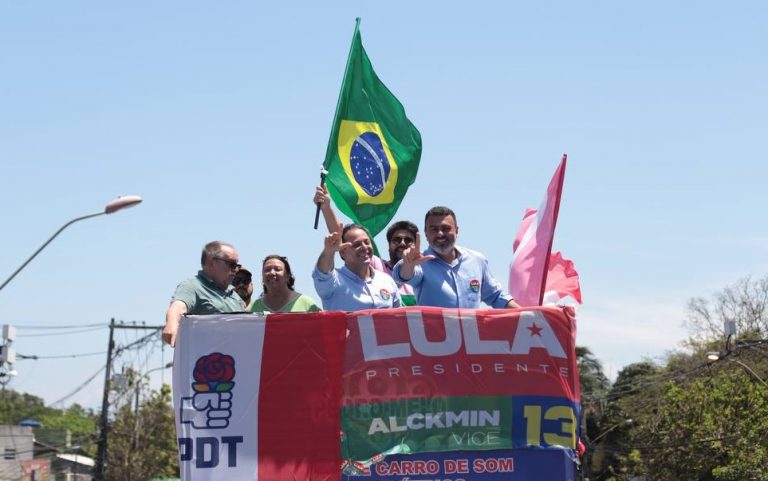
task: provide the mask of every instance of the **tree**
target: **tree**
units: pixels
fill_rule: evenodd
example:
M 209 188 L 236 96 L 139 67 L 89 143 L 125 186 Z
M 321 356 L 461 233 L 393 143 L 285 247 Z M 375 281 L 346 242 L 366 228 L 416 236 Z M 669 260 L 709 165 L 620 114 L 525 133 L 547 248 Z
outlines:
M 745 480 L 768 481 L 768 447 L 768 389 L 732 363 L 717 363 L 683 377 L 665 382 L 663 395 L 652 417 L 634 435 L 635 442 L 643 452 L 648 469 L 658 479 L 688 479 L 728 481 Z
M 96 416 L 93 412 L 75 404 L 64 410 L 54 408 L 46 406 L 42 398 L 26 393 L 19 393 L 12 390 L 1 390 L 0 395 L 0 424 L 16 425 L 25 419 L 34 419 L 40 422 L 44 428 L 65 430 L 70 432 L 74 444 L 78 446 L 82 452 L 92 456 L 95 452 L 95 442 L 94 435 L 96 424 Z M 64 444 L 53 446 L 60 449 L 65 449 Z
M 626 429 L 618 429 L 605 438 L 606 444 L 610 439 L 613 458 L 606 456 L 607 469 L 602 479 L 629 479 L 630 475 L 643 475 L 648 481 L 675 479 L 706 481 L 768 481 L 768 391 L 768 351 L 764 348 L 768 331 L 768 281 L 768 277 L 756 281 L 746 278 L 714 295 L 711 300 L 696 298 L 689 302 L 688 326 L 691 334 L 687 351 L 669 354 L 664 367 L 632 365 L 623 370 L 612 389 L 602 423 L 607 424 L 625 416 L 634 420 Z M 739 340 L 723 345 L 723 321 L 736 323 Z M 724 350 L 717 362 L 707 361 L 707 352 Z
M 749 277 L 744 278 L 716 293 L 710 301 L 700 297 L 691 299 L 688 304 L 688 317 L 685 324 L 691 332 L 692 338 L 697 341 L 719 339 L 723 338 L 723 327 L 725 321 L 731 321 L 735 323 L 737 330 L 742 336 L 746 334 L 760 338 L 768 338 L 768 276 L 754 280 Z
M 602 412 L 602 402 L 610 386 L 610 382 L 603 372 L 602 364 L 594 355 L 589 348 L 582 346 L 576 346 L 576 354 L 577 364 L 581 389 L 581 401 L 584 431 L 583 436 L 588 440 L 590 435 L 594 435 L 599 429 L 598 420 Z
M 605 394 L 610 386 L 610 382 L 604 373 L 601 362 L 597 359 L 588 347 L 580 346 L 576 346 L 575 350 L 582 393 L 589 397 L 598 397 Z
M 98 416 L 91 410 L 87 410 L 78 404 L 74 404 L 63 410 L 55 410 L 58 412 L 40 415 L 40 420 L 44 428 L 68 430 L 71 434 L 72 444 L 78 447 L 80 452 L 93 458 L 96 454 L 96 440 L 95 436 Z
M 611 479 L 618 475 L 631 473 L 638 475 L 644 472 L 641 453 L 634 451 L 627 441 L 632 426 L 644 422 L 644 416 L 653 412 L 653 401 L 658 399 L 660 387 L 659 378 L 664 369 L 653 363 L 645 361 L 626 365 L 618 374 L 605 400 L 607 406 L 599 422 L 600 430 L 605 434 L 596 446 L 592 447 L 590 454 L 591 478 L 599 480 Z M 599 432 L 593 434 L 599 437 Z
M 153 391 L 147 399 L 139 405 L 137 413 L 129 401 L 119 407 L 114 421 L 110 429 L 105 478 L 109 481 L 144 481 L 153 477 L 177 477 L 179 472 L 175 425 L 169 386 L 163 385 L 159 391 Z M 139 389 L 139 385 L 134 378 L 133 389 Z
M 26 393 L 19 393 L 15 391 L 3 389 L 0 393 L 0 423 L 14 425 L 25 419 L 40 419 L 43 415 L 53 413 L 54 409 L 46 407 L 42 398 Z

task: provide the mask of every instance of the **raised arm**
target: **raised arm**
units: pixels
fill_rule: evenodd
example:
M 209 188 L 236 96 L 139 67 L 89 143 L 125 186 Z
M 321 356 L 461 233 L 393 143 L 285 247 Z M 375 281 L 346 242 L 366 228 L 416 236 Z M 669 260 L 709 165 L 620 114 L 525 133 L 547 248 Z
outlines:
M 334 264 L 334 256 L 337 251 L 350 245 L 349 243 L 342 243 L 341 238 L 341 232 L 343 228 L 343 224 L 338 223 L 337 226 L 337 230 L 333 231 L 325 237 L 323 249 L 317 261 L 317 267 L 320 272 L 327 274 L 333 270 Z
M 434 255 L 423 255 L 420 246 L 420 236 L 417 232 L 416 236 L 415 243 L 404 251 L 399 268 L 399 276 L 403 281 L 407 281 L 413 278 L 416 266 L 430 260 L 434 259 Z
M 329 233 L 336 232 L 338 227 L 340 224 L 335 212 L 331 204 L 331 199 L 325 185 L 320 185 L 316 187 L 316 192 L 312 202 L 319 205 Z

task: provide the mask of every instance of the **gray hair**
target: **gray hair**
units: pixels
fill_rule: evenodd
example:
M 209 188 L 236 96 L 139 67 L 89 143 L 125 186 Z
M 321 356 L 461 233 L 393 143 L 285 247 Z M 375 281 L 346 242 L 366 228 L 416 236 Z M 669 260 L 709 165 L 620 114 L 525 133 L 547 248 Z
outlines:
M 228 247 L 234 250 L 234 246 L 228 243 L 220 241 L 212 241 L 205 245 L 202 251 L 201 260 L 201 265 L 205 266 L 206 262 L 209 258 L 213 258 L 220 257 L 222 251 L 222 247 Z

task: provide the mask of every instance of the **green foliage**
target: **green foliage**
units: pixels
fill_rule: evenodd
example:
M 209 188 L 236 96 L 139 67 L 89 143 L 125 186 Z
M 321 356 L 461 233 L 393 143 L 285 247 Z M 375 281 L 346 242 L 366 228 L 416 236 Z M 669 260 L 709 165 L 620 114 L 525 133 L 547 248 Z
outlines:
M 699 297 L 690 301 L 687 322 L 691 336 L 686 343 L 687 351 L 669 354 L 663 367 L 648 363 L 631 364 L 622 370 L 607 395 L 602 398 L 605 406 L 592 434 L 610 431 L 588 451 L 591 480 L 626 480 L 641 476 L 648 481 L 685 480 L 708 481 L 768 481 L 768 384 L 768 344 L 764 341 L 768 335 L 768 276 L 755 280 L 747 278 L 725 288 L 707 300 Z M 722 325 L 724 321 L 735 322 L 737 329 L 736 343 L 731 338 L 726 346 Z M 721 359 L 715 362 L 707 361 L 707 352 L 720 352 Z M 632 418 L 632 424 L 619 425 L 626 418 Z M 744 340 L 760 341 L 751 344 Z
M 174 415 L 171 405 L 170 388 L 165 384 L 160 391 L 153 391 L 148 398 L 139 405 L 138 413 L 129 403 L 120 407 L 110 429 L 107 454 L 106 477 L 107 481 L 142 481 L 155 477 L 178 477 L 179 471 Z
M 0 423 L 14 425 L 25 419 L 39 419 L 46 414 L 54 413 L 56 410 L 45 406 L 43 399 L 33 395 L 24 393 L 18 393 L 12 390 L 2 390 L 0 393 Z
M 45 406 L 43 399 L 36 396 L 11 390 L 2 390 L 0 394 L 0 424 L 6 424 L 15 425 L 25 419 L 35 419 L 41 423 L 45 431 L 49 433 L 56 430 L 61 430 L 61 436 L 53 436 L 61 441 L 52 446 L 61 449 L 66 449 L 63 441 L 66 437 L 64 433 L 69 431 L 73 445 L 79 446 L 80 450 L 85 454 L 91 456 L 95 455 L 95 444 L 94 433 L 96 429 L 96 416 L 93 412 L 75 404 L 64 410 Z M 46 438 L 50 436 L 38 436 L 40 438 Z
M 589 433 L 592 439 L 604 433 L 603 437 L 589 449 L 590 458 L 589 463 L 591 479 L 622 479 L 614 476 L 638 475 L 645 472 L 642 454 L 627 441 L 628 434 L 634 425 L 643 422 L 644 417 L 649 411 L 649 401 L 658 399 L 660 390 L 659 377 L 663 372 L 662 368 L 650 362 L 638 362 L 626 366 L 618 373 L 617 378 L 604 400 L 607 406 L 594 429 Z
M 80 447 L 80 451 L 87 456 L 95 457 L 96 453 L 96 440 L 95 435 L 97 428 L 98 416 L 93 411 L 85 409 L 76 403 L 64 410 L 57 410 L 58 412 L 54 414 L 46 414 L 39 418 L 45 428 L 52 429 L 57 429 L 68 430 L 71 434 L 72 444 Z
M 591 398 L 600 398 L 606 393 L 610 386 L 610 382 L 604 374 L 601 362 L 596 358 L 589 348 L 582 346 L 576 346 L 576 356 L 579 373 L 581 388 L 584 398 L 588 400 Z
M 589 435 L 598 431 L 599 420 L 602 415 L 602 405 L 601 401 L 605 396 L 610 385 L 610 383 L 603 371 L 602 365 L 599 360 L 595 357 L 589 348 L 582 346 L 576 346 L 576 353 L 577 363 L 581 388 L 581 401 L 583 421 L 582 430 L 583 428 L 582 438 L 589 439 Z
M 645 463 L 655 479 L 740 480 L 768 480 L 768 427 L 768 389 L 730 363 L 718 363 L 684 378 L 666 382 L 663 396 L 656 405 L 652 416 L 639 426 L 633 437 L 645 456 Z

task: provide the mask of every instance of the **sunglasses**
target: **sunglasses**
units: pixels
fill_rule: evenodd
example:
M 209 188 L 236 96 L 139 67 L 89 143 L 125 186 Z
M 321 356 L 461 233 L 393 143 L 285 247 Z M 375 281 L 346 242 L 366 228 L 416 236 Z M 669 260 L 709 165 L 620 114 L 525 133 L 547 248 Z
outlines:
M 233 285 L 234 286 L 247 285 L 251 283 L 252 279 L 251 277 L 239 277 L 234 279 L 232 283 Z
M 230 259 L 218 257 L 214 257 L 214 260 L 218 260 L 228 265 L 231 270 L 238 270 L 242 267 L 241 266 L 240 264 Z
M 409 245 L 415 242 L 413 238 L 401 236 L 395 236 L 391 238 L 390 243 L 396 244 L 398 245 L 401 243 L 405 243 L 403 244 Z

